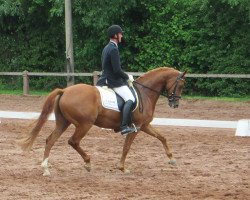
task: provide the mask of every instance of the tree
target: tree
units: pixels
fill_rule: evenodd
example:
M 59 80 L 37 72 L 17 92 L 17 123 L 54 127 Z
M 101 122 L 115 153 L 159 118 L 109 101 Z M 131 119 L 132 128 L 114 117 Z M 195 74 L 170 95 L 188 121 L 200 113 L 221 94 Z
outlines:
M 79 0 L 73 0 L 73 29 L 75 61 L 75 72 L 91 72 L 95 70 L 100 70 L 101 64 L 100 58 L 102 49 L 107 42 L 106 30 L 112 24 L 120 24 L 124 30 L 124 42 L 120 45 L 121 61 L 126 71 L 145 71 L 160 66 L 171 65 L 180 70 L 188 69 L 188 73 L 250 73 L 249 45 L 250 41 L 250 3 L 246 0 L 207 0 L 203 1 L 195 0 L 159 0 L 155 1 L 149 0 L 118 0 L 114 1 L 100 0 L 95 1 Z M 65 71 L 65 46 L 64 23 L 64 6 L 62 0 L 18 0 L 8 1 L 0 0 L 0 46 L 0 67 L 2 71 L 21 71 L 25 70 L 34 71 Z M 249 80 L 227 80 L 211 79 L 204 81 L 204 79 L 193 79 L 187 81 L 188 93 L 195 93 L 214 95 L 225 95 L 234 94 L 237 90 L 239 95 L 249 94 Z M 48 88 L 63 85 L 62 80 L 54 81 L 54 78 L 40 79 L 35 79 L 32 85 L 37 88 L 41 88 L 44 84 Z

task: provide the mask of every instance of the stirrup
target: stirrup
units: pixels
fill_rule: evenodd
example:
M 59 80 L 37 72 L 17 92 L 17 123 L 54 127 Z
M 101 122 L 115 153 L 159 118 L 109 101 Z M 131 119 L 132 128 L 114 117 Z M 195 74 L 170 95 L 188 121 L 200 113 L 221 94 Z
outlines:
M 132 123 L 132 125 L 135 130 L 135 132 L 138 132 L 138 130 L 134 123 Z
M 137 129 L 134 127 L 130 128 L 132 127 L 127 126 L 127 127 L 122 130 L 121 129 L 121 134 L 125 136 L 126 136 L 131 133 L 137 132 Z

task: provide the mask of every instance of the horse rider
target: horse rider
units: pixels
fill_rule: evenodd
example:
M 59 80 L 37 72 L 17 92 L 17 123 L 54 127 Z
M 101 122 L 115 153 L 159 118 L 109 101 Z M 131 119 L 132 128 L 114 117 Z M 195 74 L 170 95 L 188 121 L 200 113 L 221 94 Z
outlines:
M 102 61 L 102 74 L 98 80 L 97 85 L 106 85 L 114 90 L 125 102 L 121 114 L 121 121 L 120 130 L 122 135 L 126 135 L 137 131 L 134 127 L 128 127 L 131 120 L 131 115 L 133 103 L 136 101 L 133 95 L 128 86 L 128 80 L 133 81 L 132 76 L 127 74 L 123 71 L 121 67 L 120 60 L 118 45 L 121 41 L 123 34 L 122 28 L 118 25 L 113 25 L 108 28 L 107 33 L 110 41 L 104 48 L 102 52 L 101 63 Z

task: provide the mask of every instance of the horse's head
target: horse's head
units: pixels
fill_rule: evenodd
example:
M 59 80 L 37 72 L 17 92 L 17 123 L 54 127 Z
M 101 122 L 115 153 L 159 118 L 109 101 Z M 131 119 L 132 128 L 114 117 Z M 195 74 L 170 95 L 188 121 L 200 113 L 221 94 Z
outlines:
M 177 108 L 179 105 L 179 100 L 181 97 L 182 90 L 184 86 L 184 77 L 186 73 L 186 71 L 182 72 L 178 72 L 180 73 L 169 79 L 166 84 L 166 88 L 168 96 L 168 102 L 169 106 L 173 108 Z
M 179 72 L 178 70 L 172 68 L 166 67 L 161 67 L 150 71 L 144 74 L 137 79 L 137 80 L 133 82 L 142 87 L 147 89 L 142 91 L 145 93 L 149 93 L 150 98 L 157 98 L 156 101 L 159 97 L 159 95 L 162 95 L 168 98 L 168 102 L 169 106 L 173 108 L 177 108 L 179 104 L 179 100 L 181 97 L 182 90 L 184 85 L 184 77 L 187 71 L 183 72 Z M 165 92 L 163 91 L 167 91 L 167 95 L 161 93 Z

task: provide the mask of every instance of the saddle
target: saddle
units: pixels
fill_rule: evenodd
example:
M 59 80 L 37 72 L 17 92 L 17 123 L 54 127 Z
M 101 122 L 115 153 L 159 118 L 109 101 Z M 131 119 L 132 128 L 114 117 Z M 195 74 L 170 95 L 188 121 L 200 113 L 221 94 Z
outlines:
M 118 112 L 122 112 L 121 111 L 125 102 L 124 101 L 121 97 L 110 88 L 109 88 L 106 86 L 95 86 L 98 90 L 100 93 L 102 105 L 105 108 L 113 110 Z M 135 101 L 133 105 L 133 111 L 131 112 L 134 112 L 138 106 L 139 102 L 138 99 L 138 95 L 134 87 L 129 87 L 132 93 L 135 98 Z

